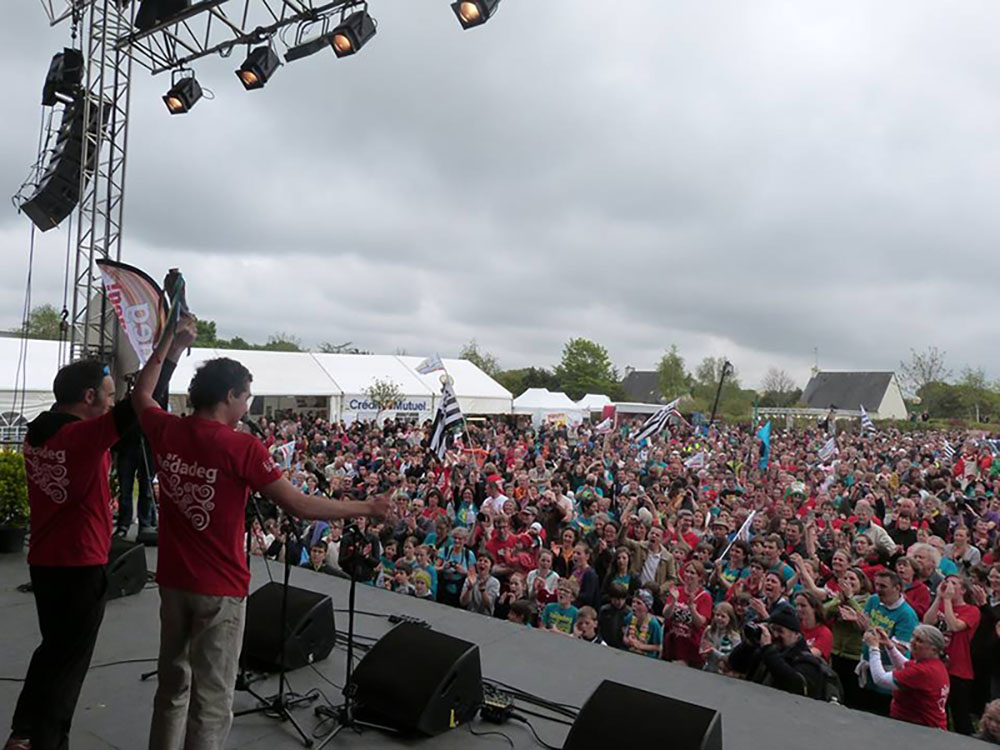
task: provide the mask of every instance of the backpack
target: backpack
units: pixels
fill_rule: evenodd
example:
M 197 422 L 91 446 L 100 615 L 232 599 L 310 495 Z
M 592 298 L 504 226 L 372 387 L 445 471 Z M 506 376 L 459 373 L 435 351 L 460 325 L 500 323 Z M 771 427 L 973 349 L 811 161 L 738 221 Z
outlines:
M 795 661 L 801 663 L 809 663 L 816 667 L 820 673 L 820 679 L 818 688 L 810 694 L 809 686 L 804 676 L 799 673 L 800 678 L 802 679 L 805 696 L 817 700 L 838 704 L 843 704 L 844 689 L 839 676 L 827 662 L 810 653 L 799 656 Z

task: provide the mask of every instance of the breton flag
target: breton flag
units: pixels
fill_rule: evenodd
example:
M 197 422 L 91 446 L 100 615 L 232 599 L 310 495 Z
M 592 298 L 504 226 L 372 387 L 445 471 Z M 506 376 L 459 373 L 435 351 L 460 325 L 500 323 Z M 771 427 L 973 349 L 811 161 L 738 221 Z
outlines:
M 953 462 L 956 451 L 954 447 L 950 443 L 947 439 L 945 439 L 943 449 L 944 454 L 946 458 L 949 462 Z
M 426 358 L 416 367 L 416 371 L 422 375 L 426 375 L 439 370 L 445 370 L 445 367 L 439 355 L 437 354 Z
M 429 449 L 437 456 L 439 460 L 443 460 L 448 447 L 448 437 L 451 430 L 463 423 L 463 416 L 457 399 L 451 386 L 450 382 L 445 382 L 442 387 L 442 393 L 437 412 L 432 427 Z
M 638 443 L 643 440 L 659 434 L 666 427 L 668 418 L 673 414 L 677 413 L 676 408 L 681 398 L 677 398 L 664 406 L 651 416 L 644 422 L 640 431 L 634 440 Z
M 595 426 L 595 434 L 605 434 L 609 432 L 613 429 L 613 420 L 610 416 Z
M 706 464 L 706 457 L 704 451 L 701 451 L 684 461 L 685 468 L 698 469 L 704 468 Z
M 822 448 L 818 451 L 818 458 L 824 463 L 829 460 L 838 453 L 835 437 L 831 437 Z
M 294 454 L 296 443 L 294 440 L 280 445 L 278 447 L 282 460 L 283 465 L 286 469 L 291 468 L 292 461 Z
M 863 431 L 871 432 L 875 432 L 876 428 L 872 420 L 867 414 L 863 405 L 860 405 L 861 417 L 861 426 Z
M 138 358 L 140 367 L 145 366 L 166 326 L 167 319 L 164 295 L 158 284 L 144 272 L 133 266 L 110 260 L 101 259 L 97 261 L 102 277 L 106 295 L 114 309 L 122 328 Z
M 720 560 L 725 558 L 729 551 L 735 541 L 740 540 L 749 543 L 750 539 L 750 531 L 752 523 L 757 511 L 753 510 L 749 515 L 739 529 L 734 537 L 729 543 L 719 557 Z

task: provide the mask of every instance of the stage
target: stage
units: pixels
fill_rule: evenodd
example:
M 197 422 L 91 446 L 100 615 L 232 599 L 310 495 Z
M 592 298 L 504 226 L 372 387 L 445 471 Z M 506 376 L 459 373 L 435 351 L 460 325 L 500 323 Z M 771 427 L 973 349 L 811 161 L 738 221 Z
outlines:
M 479 644 L 484 676 L 578 708 L 604 678 L 716 708 L 721 712 L 725 749 L 773 750 L 808 746 L 811 750 L 900 746 L 913 750 L 985 747 L 979 742 L 790 695 L 540 631 L 359 585 L 356 606 L 366 612 L 409 615 L 426 621 L 433 629 Z M 158 593 L 152 585 L 138 595 L 109 602 L 91 669 L 83 688 L 71 740 L 72 750 L 139 750 L 146 746 L 155 680 L 140 681 L 140 674 L 156 667 L 153 661 L 99 667 L 111 661 L 152 659 L 158 651 Z M 15 590 L 29 578 L 24 556 L 0 555 L 0 678 L 22 678 L 38 636 L 32 596 Z M 328 747 L 382 748 L 416 745 L 431 750 L 451 748 L 507 748 L 503 737 L 474 737 L 464 726 L 434 738 L 404 739 L 371 731 L 342 733 Z M 290 726 L 256 714 L 235 719 L 227 747 L 275 750 L 302 747 Z M 347 607 L 348 582 L 297 568 L 292 571 L 292 585 L 331 594 L 337 610 Z M 290 684 L 298 694 L 317 687 L 336 703 L 340 692 L 307 667 L 290 673 Z M 503 730 L 518 748 L 539 747 L 525 726 L 512 721 L 500 727 L 475 721 L 475 731 Z M 21 683 L 0 681 L 0 727 L 5 738 Z M 329 658 L 314 667 L 336 686 L 343 683 L 347 653 L 337 647 Z M 566 726 L 531 717 L 539 733 L 550 745 L 561 746 L 568 730 Z M 384 617 L 358 616 L 357 633 L 376 638 L 393 627 Z M 294 715 L 309 733 L 320 723 L 311 706 L 297 709 Z M 262 559 L 253 560 L 253 589 L 269 581 Z M 276 692 L 276 678 L 253 685 L 261 695 Z M 662 717 L 662 745 L 670 748 L 671 718 Z M 236 693 L 236 709 L 250 707 L 254 701 L 245 693 Z M 347 616 L 337 611 L 337 630 L 346 631 Z M 156 549 L 146 549 L 149 568 L 156 568 Z M 282 567 L 272 562 L 271 575 L 280 580 Z M 399 680 L 406 680 L 405 664 L 399 670 Z M 629 736 L 629 727 L 623 727 L 623 740 Z

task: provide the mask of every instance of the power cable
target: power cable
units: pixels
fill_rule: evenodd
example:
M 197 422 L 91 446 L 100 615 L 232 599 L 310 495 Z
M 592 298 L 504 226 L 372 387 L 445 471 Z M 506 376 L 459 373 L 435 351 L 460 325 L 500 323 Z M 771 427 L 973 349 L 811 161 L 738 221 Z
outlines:
M 511 718 L 524 724 L 528 727 L 536 741 L 540 745 L 547 750 L 562 750 L 562 748 L 549 744 L 540 737 L 530 721 L 525 717 L 518 714 L 512 714 Z

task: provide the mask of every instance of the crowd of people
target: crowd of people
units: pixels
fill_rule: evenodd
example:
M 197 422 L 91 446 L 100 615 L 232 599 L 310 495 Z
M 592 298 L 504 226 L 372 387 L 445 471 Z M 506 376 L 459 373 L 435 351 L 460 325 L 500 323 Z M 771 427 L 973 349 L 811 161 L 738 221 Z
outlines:
M 574 638 L 908 721 L 1000 742 L 1000 463 L 986 435 L 860 430 L 859 425 L 830 423 L 773 432 L 766 460 L 755 430 L 748 425 L 695 430 L 682 421 L 650 440 L 635 442 L 636 423 L 602 430 L 590 424 L 533 426 L 504 419 L 470 422 L 441 461 L 427 449 L 429 426 L 403 422 L 332 424 L 305 414 L 258 419 L 260 439 L 284 461 L 286 478 L 308 494 L 344 499 L 391 492 L 390 514 L 380 522 L 359 521 L 365 564 L 352 572 L 372 585 Z M 345 575 L 339 566 L 343 522 L 316 522 L 293 529 L 269 516 L 253 522 L 252 551 L 329 574 Z M 836 453 L 821 460 L 819 452 L 839 425 Z M 277 447 L 293 441 L 295 452 L 281 455 Z

